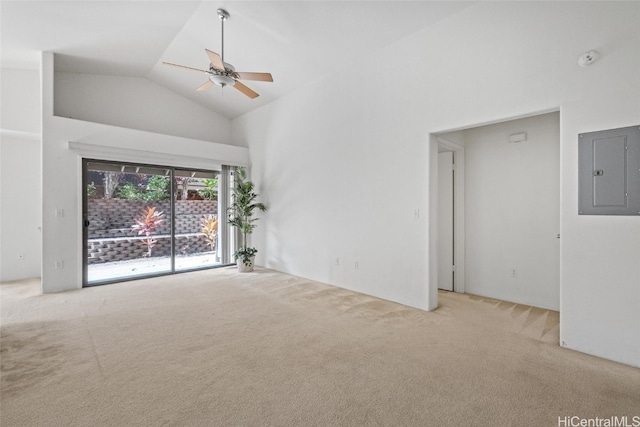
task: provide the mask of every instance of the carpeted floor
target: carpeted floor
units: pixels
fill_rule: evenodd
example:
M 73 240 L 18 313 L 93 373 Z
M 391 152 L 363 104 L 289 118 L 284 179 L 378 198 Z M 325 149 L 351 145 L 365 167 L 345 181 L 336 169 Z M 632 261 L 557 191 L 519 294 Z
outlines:
M 558 347 L 558 313 L 474 296 L 440 293 L 440 309 L 429 313 L 326 285 L 262 269 L 250 274 L 238 274 L 232 269 L 224 268 L 40 296 L 37 281 L 0 284 L 1 308 L 1 426 L 421 426 L 558 426 L 558 417 L 575 416 L 581 417 L 640 416 L 640 370 Z

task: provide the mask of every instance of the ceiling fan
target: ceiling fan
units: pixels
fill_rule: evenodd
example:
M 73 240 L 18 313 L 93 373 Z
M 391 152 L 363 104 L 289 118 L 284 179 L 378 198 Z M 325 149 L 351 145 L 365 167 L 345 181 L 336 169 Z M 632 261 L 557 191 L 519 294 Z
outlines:
M 205 51 L 210 61 L 209 69 L 205 70 L 186 66 L 167 62 L 162 62 L 164 64 L 191 70 L 205 73 L 209 77 L 207 81 L 197 88 L 198 91 L 204 91 L 215 85 L 223 87 L 228 86 L 234 87 L 247 96 L 253 99 L 260 95 L 239 81 L 240 79 L 257 81 L 274 82 L 271 73 L 243 72 L 237 72 L 232 65 L 224 61 L 224 23 L 230 16 L 226 10 L 222 9 L 217 10 L 219 19 L 222 21 L 222 56 L 216 53 L 207 49 Z

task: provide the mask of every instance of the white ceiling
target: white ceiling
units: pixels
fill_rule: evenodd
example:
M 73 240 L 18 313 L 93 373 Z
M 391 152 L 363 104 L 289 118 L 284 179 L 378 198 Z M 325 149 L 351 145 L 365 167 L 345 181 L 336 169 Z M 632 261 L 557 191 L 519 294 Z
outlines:
M 11 1 L 1 0 L 0 5 L 0 47 L 2 68 L 39 68 L 39 51 L 52 51 L 59 54 L 56 58 L 56 71 L 145 77 L 231 119 L 268 103 L 331 71 L 349 72 L 349 65 L 354 58 L 366 55 L 450 16 L 469 6 L 474 2 L 433 1 L 111 1 Z M 194 90 L 207 79 L 202 73 L 161 65 L 162 60 L 207 70 L 208 62 L 204 48 L 221 53 L 221 23 L 215 11 L 220 7 L 226 8 L 232 17 L 225 23 L 225 61 L 234 65 L 237 71 L 272 72 L 274 83 L 243 81 L 262 96 L 252 100 L 233 89 L 216 87 L 204 92 Z

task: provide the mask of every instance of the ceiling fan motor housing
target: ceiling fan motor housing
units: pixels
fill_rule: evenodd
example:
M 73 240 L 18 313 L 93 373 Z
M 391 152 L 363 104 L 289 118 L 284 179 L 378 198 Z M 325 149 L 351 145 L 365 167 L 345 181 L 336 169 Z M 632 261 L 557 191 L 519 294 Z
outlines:
M 225 68 L 224 72 L 213 67 L 213 65 L 210 65 L 209 76 L 209 80 L 215 84 L 222 87 L 227 86 L 234 86 L 235 80 L 233 76 L 235 72 L 235 68 L 231 64 L 224 62 L 224 66 Z

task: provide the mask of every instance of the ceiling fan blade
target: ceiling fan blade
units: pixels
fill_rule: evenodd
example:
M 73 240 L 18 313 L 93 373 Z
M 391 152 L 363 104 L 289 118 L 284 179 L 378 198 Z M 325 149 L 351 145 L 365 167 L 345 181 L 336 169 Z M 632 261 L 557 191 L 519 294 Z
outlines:
M 225 71 L 225 68 L 223 62 L 219 54 L 218 54 L 207 49 L 205 49 L 210 61 L 214 68 Z
M 253 99 L 259 96 L 260 95 L 240 82 L 236 81 L 233 87 L 237 89 L 244 94 L 249 97 Z
M 212 81 L 208 80 L 196 89 L 198 90 L 196 91 L 203 91 L 208 89 L 213 86 L 214 86 L 214 83 Z
M 238 79 L 239 78 L 245 80 L 262 81 L 269 82 L 273 82 L 272 74 L 268 73 L 245 72 L 234 72 Z
M 163 62 L 163 64 L 173 66 L 187 69 L 195 71 L 197 71 L 205 73 L 208 71 L 200 69 L 199 69 L 182 65 L 167 62 Z

